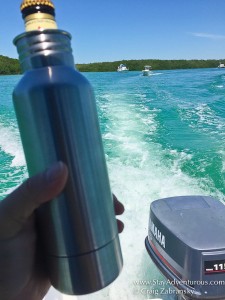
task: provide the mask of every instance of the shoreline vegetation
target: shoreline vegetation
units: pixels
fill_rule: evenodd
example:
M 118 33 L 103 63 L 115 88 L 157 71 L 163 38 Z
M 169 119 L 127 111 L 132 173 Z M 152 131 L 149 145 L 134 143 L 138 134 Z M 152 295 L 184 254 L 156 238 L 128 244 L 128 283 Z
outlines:
M 225 64 L 225 59 L 217 60 L 212 59 L 208 60 L 170 60 L 148 59 L 143 60 L 125 60 L 110 62 L 93 63 L 85 64 L 76 64 L 77 69 L 81 72 L 108 72 L 117 71 L 117 67 L 121 64 L 125 64 L 130 71 L 142 71 L 145 65 L 149 65 L 152 67 L 152 71 L 157 70 L 164 70 L 183 69 L 206 68 L 217 68 L 221 62 Z
M 170 60 L 148 59 L 142 60 L 125 60 L 110 62 L 105 62 L 82 64 L 76 64 L 77 69 L 81 72 L 112 72 L 117 70 L 117 68 L 120 64 L 124 64 L 128 67 L 130 71 L 142 71 L 145 65 L 151 65 L 153 70 L 162 70 L 183 69 L 206 68 L 217 68 L 220 63 L 225 63 L 225 59 L 219 60 L 214 59 L 204 60 L 183 60 L 185 59 L 179 60 Z M 12 75 L 21 74 L 21 71 L 18 59 L 10 58 L 6 56 L 0 55 L 0 75 Z

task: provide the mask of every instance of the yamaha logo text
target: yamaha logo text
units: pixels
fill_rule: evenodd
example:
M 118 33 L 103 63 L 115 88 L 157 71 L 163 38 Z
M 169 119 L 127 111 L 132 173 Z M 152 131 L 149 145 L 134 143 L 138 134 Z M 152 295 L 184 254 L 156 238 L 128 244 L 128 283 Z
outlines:
M 162 247 L 165 248 L 165 237 L 155 225 L 152 221 L 151 223 L 151 230 L 152 234 Z

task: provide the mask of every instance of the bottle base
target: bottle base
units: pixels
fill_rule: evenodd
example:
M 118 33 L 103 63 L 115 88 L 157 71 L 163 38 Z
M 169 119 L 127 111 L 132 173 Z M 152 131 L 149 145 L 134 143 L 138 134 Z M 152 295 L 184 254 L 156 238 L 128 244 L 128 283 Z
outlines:
M 65 294 L 74 295 L 85 295 L 102 289 L 114 281 L 121 271 L 123 263 L 118 235 L 113 241 L 101 248 L 83 255 L 71 257 L 63 257 L 47 256 L 46 259 L 48 269 L 51 282 L 54 288 Z

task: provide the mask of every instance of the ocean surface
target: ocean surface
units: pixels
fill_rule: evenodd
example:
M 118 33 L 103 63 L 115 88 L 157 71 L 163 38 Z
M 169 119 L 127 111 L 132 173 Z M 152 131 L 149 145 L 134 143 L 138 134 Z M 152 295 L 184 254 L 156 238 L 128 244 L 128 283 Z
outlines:
M 144 240 L 148 232 L 148 224 L 149 206 L 152 201 L 163 197 L 195 194 L 212 196 L 221 201 L 225 199 L 225 69 L 195 69 L 190 70 L 153 71 L 151 76 L 145 77 L 139 72 L 117 73 L 87 73 L 83 74 L 91 81 L 95 91 L 101 129 L 112 190 L 125 205 L 126 211 L 120 219 L 125 223 L 125 231 L 120 235 L 124 261 L 124 267 L 118 279 L 108 287 L 99 292 L 86 296 L 78 297 L 62 296 L 58 295 L 46 296 L 47 300 L 75 299 L 90 300 L 132 300 L 157 298 L 168 299 L 175 299 L 170 286 L 166 285 L 166 291 L 162 292 L 161 286 L 165 280 L 153 264 L 145 249 Z M 9 193 L 27 177 L 27 172 L 12 102 L 11 93 L 21 76 L 0 76 L 0 195 L 1 199 Z

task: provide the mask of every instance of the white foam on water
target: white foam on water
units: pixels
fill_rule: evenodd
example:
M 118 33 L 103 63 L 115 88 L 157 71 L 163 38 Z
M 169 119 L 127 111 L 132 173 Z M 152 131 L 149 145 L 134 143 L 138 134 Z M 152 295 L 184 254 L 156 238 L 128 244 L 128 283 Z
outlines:
M 225 174 L 225 150 L 223 149 L 221 150 L 219 150 L 218 153 L 221 158 L 222 162 L 221 171 L 223 174 L 224 176 Z
M 0 122 L 0 139 L 1 161 L 1 181 L 0 196 L 0 200 L 12 192 L 16 187 L 22 183 L 27 176 L 26 165 L 23 151 L 18 129 L 13 121 L 9 122 L 5 117 L 3 122 L 3 120 L 1 117 Z
M 212 109 L 211 109 L 209 105 L 205 103 L 202 103 L 196 106 L 191 105 L 190 107 L 185 107 L 183 104 L 183 109 L 184 110 L 180 111 L 180 115 L 183 120 L 188 120 L 189 122 L 189 126 L 202 133 L 205 133 L 211 136 L 215 135 L 223 137 L 225 133 L 224 132 L 224 119 L 216 114 L 216 112 Z
M 106 133 L 104 137 L 105 144 L 116 145 L 114 149 L 117 155 L 108 157 L 108 167 L 111 185 L 113 193 L 124 203 L 126 209 L 124 215 L 119 217 L 125 224 L 124 232 L 120 236 L 121 243 L 124 261 L 124 266 L 121 274 L 110 286 L 99 292 L 86 296 L 78 297 L 79 299 L 90 300 L 101 300 L 105 299 L 116 300 L 131 300 L 147 299 L 155 287 L 151 285 L 144 289 L 142 285 L 136 283 L 142 280 L 162 280 L 162 276 L 156 269 L 148 255 L 144 245 L 144 240 L 148 233 L 149 206 L 152 201 L 161 198 L 181 195 L 204 194 L 208 193 L 205 189 L 201 189 L 201 185 L 198 180 L 190 177 L 181 171 L 181 166 L 185 160 L 191 160 L 191 155 L 187 153 L 174 150 L 170 150 L 173 158 L 169 164 L 165 159 L 164 151 L 158 143 L 151 142 L 151 138 L 157 131 L 158 126 L 157 121 L 157 111 L 148 109 L 142 109 L 142 115 L 138 112 L 140 107 L 130 106 L 126 108 L 122 105 L 114 105 L 111 100 L 110 112 L 111 124 L 110 132 Z M 164 299 L 170 299 L 167 295 Z
M 126 300 L 130 299 L 135 300 L 142 299 L 146 299 L 146 294 L 143 294 L 143 286 L 133 284 L 137 281 L 142 280 L 149 280 L 160 279 L 161 275 L 155 269 L 148 255 L 144 245 L 144 240 L 148 232 L 149 207 L 151 202 L 159 198 L 178 195 L 197 194 L 202 194 L 202 192 L 198 187 L 196 182 L 181 172 L 177 173 L 172 171 L 156 162 L 153 163 L 148 160 L 141 168 L 130 165 L 125 165 L 116 159 L 109 162 L 109 171 L 112 189 L 119 199 L 124 203 L 126 210 L 124 214 L 121 218 L 125 224 L 125 229 L 121 236 L 121 243 L 124 260 L 124 265 L 123 270 L 119 277 L 112 285 L 101 292 L 78 298 L 91 299 L 101 299 Z M 149 153 L 149 157 L 156 157 L 155 153 Z
M 16 126 L 13 124 L 6 126 L 6 124 L 0 123 L 0 147 L 2 151 L 11 156 L 12 156 L 12 160 L 11 167 L 16 167 L 25 166 L 26 164 L 21 142 L 20 139 L 19 132 Z

